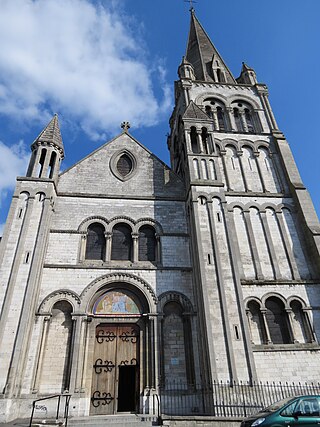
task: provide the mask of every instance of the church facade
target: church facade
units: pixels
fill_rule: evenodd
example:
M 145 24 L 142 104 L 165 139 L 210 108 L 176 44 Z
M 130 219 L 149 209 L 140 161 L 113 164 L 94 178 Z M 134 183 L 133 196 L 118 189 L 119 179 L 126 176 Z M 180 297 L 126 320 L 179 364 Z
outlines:
M 70 168 L 60 173 L 64 148 L 56 115 L 33 143 L 27 175 L 18 179 L 0 248 L 0 421 L 25 415 L 34 399 L 67 391 L 72 394 L 72 414 L 77 415 L 106 415 L 122 412 L 153 413 L 159 388 L 175 383 L 184 386 L 222 381 L 291 381 L 314 382 L 320 377 L 320 261 L 320 227 L 312 202 L 302 182 L 287 141 L 279 129 L 269 103 L 267 86 L 258 82 L 254 70 L 244 63 L 239 78 L 235 79 L 192 10 L 187 52 L 178 70 L 179 78 L 175 83 L 175 107 L 170 120 L 170 134 L 167 141 L 171 159 L 171 169 L 134 138 L 125 122 L 121 134 Z

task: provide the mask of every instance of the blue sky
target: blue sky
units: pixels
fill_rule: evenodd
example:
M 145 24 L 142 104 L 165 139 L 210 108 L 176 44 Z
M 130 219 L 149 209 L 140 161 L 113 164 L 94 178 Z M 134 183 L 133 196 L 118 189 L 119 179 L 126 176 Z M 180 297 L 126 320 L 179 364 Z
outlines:
M 169 131 L 168 121 L 173 107 L 173 83 L 177 76 L 177 68 L 185 51 L 190 20 L 189 5 L 182 0 L 0 0 L 1 9 L 0 24 L 0 234 L 9 209 L 16 175 L 24 175 L 28 161 L 30 145 L 56 111 L 59 115 L 66 156 L 62 168 L 67 168 L 121 131 L 119 124 L 125 119 L 131 122 L 131 133 L 165 162 L 169 163 L 165 134 Z M 242 60 L 254 68 L 260 81 L 269 85 L 270 101 L 280 128 L 288 139 L 304 182 L 311 194 L 318 213 L 320 213 L 319 180 L 320 138 L 318 132 L 320 87 L 318 83 L 320 64 L 319 46 L 320 34 L 320 0 L 241 0 L 198 0 L 195 4 L 196 14 L 236 78 L 240 74 Z

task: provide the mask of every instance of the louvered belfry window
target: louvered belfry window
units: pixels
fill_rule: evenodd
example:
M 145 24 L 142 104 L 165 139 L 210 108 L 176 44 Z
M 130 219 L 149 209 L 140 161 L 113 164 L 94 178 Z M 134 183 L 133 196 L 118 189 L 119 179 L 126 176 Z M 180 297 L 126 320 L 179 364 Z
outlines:
M 131 158 L 126 154 L 122 154 L 117 163 L 117 170 L 119 174 L 123 177 L 126 177 L 132 170 L 133 166 Z
M 156 243 L 155 230 L 150 226 L 142 226 L 139 231 L 139 260 L 142 261 L 155 261 L 156 259 Z
M 85 258 L 92 260 L 104 260 L 105 254 L 105 234 L 104 236 L 105 229 L 103 225 L 98 223 L 92 223 L 88 228 L 87 236 L 86 253 Z
M 132 238 L 131 234 L 132 230 L 128 225 L 124 224 L 118 224 L 114 226 L 112 236 L 112 241 L 111 260 L 132 260 Z

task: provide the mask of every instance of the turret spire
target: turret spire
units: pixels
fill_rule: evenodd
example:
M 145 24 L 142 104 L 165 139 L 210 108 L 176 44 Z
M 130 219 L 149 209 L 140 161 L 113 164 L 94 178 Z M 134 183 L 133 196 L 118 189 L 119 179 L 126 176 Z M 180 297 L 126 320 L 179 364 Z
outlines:
M 236 82 L 233 76 L 207 34 L 201 25 L 196 16 L 193 8 L 191 8 L 191 19 L 188 43 L 186 54 L 186 60 L 193 66 L 197 80 L 233 83 L 237 83 Z
M 31 146 L 32 153 L 27 174 L 28 177 L 39 178 L 47 178 L 55 180 L 58 176 L 61 161 L 64 157 L 64 149 L 57 115 L 56 113 L 48 124 L 34 141 Z
M 38 143 L 47 143 L 52 144 L 62 149 L 63 149 L 63 144 L 59 126 L 58 115 L 54 114 L 53 118 L 51 120 L 48 124 L 41 132 L 34 142 L 33 143 L 33 144 Z

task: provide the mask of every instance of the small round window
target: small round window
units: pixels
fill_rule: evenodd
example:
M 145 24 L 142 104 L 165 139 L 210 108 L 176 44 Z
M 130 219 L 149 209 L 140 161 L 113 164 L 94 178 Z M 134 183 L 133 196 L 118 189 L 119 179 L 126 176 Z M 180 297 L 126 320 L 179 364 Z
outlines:
M 133 167 L 132 161 L 130 157 L 126 154 L 123 154 L 119 159 L 116 166 L 118 172 L 122 177 L 126 177 L 132 171 Z

